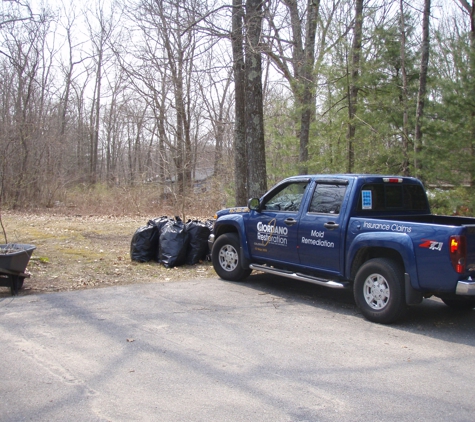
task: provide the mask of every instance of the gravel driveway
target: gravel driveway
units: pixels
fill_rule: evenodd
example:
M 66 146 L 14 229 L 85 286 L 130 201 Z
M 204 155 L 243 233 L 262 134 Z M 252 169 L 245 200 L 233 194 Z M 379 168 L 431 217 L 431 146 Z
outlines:
M 263 275 L 254 275 L 245 283 L 229 283 L 214 278 L 172 282 L 139 284 L 78 291 L 0 298 L 0 350 L 2 357 L 0 372 L 0 421 L 40 420 L 45 421 L 81 420 L 86 421 L 371 421 L 470 421 L 475 413 L 475 313 L 455 314 L 439 301 L 431 300 L 412 310 L 406 319 L 397 325 L 383 326 L 367 322 L 359 314 L 350 295 Z

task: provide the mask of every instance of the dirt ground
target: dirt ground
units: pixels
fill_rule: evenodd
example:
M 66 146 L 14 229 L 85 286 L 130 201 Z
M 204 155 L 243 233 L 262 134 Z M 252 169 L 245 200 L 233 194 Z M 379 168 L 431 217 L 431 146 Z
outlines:
M 130 245 L 132 237 L 137 228 L 144 226 L 151 217 L 73 216 L 3 212 L 2 219 L 9 243 L 21 243 L 32 244 L 36 246 L 27 268 L 31 274 L 30 278 L 25 279 L 20 295 L 105 287 L 105 286 L 144 283 L 168 282 L 185 279 L 208 278 L 216 275 L 210 262 L 203 262 L 193 266 L 182 266 L 169 269 L 155 262 L 145 263 L 132 262 L 130 258 Z M 0 287 L 0 297 L 10 296 L 10 288 Z M 0 230 L 0 243 L 6 243 Z

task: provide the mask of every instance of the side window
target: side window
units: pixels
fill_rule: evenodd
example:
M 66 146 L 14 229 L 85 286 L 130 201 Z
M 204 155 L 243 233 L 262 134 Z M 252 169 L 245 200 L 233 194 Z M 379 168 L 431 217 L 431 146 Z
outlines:
M 276 193 L 272 194 L 270 197 L 265 199 L 263 206 L 263 210 L 284 211 L 298 212 L 305 191 L 308 184 L 307 182 L 298 182 L 285 185 Z
M 335 214 L 339 214 L 346 190 L 346 185 L 319 184 L 316 188 L 310 205 L 309 212 L 322 213 Z

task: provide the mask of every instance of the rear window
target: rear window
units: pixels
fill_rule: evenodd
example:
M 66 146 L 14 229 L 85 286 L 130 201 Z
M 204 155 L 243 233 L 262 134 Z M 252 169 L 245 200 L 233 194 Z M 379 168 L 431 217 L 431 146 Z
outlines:
M 420 185 L 388 184 L 367 184 L 362 187 L 359 199 L 358 208 L 358 212 L 365 213 L 370 213 L 375 211 L 380 212 L 419 211 L 427 212 L 429 208 L 424 190 Z

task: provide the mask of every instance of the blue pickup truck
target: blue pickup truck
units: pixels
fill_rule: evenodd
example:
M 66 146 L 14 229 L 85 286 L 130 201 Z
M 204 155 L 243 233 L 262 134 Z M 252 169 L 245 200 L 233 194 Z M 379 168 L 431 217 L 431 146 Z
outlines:
M 475 218 L 431 215 L 425 190 L 419 180 L 409 177 L 370 175 L 307 175 L 288 178 L 279 183 L 262 197 L 250 199 L 247 207 L 239 207 L 222 210 L 217 213 L 210 241 L 213 268 L 222 279 L 236 281 L 246 278 L 254 270 L 305 281 L 337 289 L 352 288 L 357 306 L 368 320 L 380 323 L 391 323 L 402 317 L 408 305 L 414 305 L 431 296 L 439 297 L 446 305 L 459 309 L 475 308 L 475 280 L 471 276 L 475 271 Z

